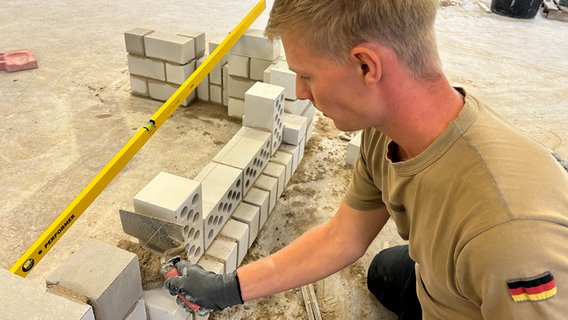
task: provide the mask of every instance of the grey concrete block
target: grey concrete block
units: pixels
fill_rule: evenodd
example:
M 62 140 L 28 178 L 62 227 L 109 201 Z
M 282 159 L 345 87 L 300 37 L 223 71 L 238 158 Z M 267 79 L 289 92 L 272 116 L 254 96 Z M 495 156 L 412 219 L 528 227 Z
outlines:
M 234 54 L 230 54 L 228 61 L 228 75 L 233 76 L 244 78 L 250 78 L 250 63 L 251 59 L 250 57 L 242 56 Z
M 146 97 L 149 95 L 148 88 L 147 79 L 143 77 L 132 75 L 130 75 L 130 79 L 131 91 L 134 94 L 140 95 Z
M 188 77 L 195 71 L 196 67 L 196 60 L 192 60 L 187 63 L 183 65 L 169 62 L 166 62 L 166 80 L 167 82 L 179 85 L 183 84 Z
M 185 64 L 196 58 L 195 51 L 195 41 L 192 37 L 187 37 L 156 31 L 143 37 L 146 55 L 148 57 L 163 60 L 180 64 Z
M 143 37 L 153 32 L 153 30 L 141 28 L 137 28 L 126 31 L 125 34 L 124 32 L 126 51 L 129 53 L 137 55 L 143 56 L 145 55 L 144 42 Z
M 228 93 L 229 97 L 241 99 L 245 100 L 245 93 L 257 82 L 251 79 L 231 76 L 229 76 L 228 83 Z
M 106 320 L 123 319 L 142 295 L 142 291 L 140 270 L 137 255 L 95 239 L 90 239 L 64 262 L 51 274 L 46 279 L 47 286 L 54 285 L 65 288 L 82 295 L 88 298 L 93 308 L 97 320 Z
M 161 101 L 167 101 L 175 92 L 179 87 L 179 85 L 169 83 L 160 81 L 157 81 L 149 79 L 148 84 L 149 96 L 153 99 Z M 189 96 L 181 102 L 181 105 L 186 106 L 190 105 L 194 101 L 196 97 L 195 90 L 189 94 Z
M 181 33 L 176 34 L 184 37 L 189 37 L 194 39 L 194 50 L 196 58 L 200 58 L 200 57 L 204 56 L 205 52 L 206 43 L 205 34 L 204 32 L 195 30 L 188 30 Z
M 267 60 L 274 60 L 280 56 L 281 46 L 279 41 L 270 41 L 263 35 L 263 30 L 253 29 L 248 29 L 245 33 L 233 47 L 231 50 L 232 53 L 245 56 Z
M 130 74 L 131 74 L 162 81 L 165 81 L 165 66 L 164 61 L 157 60 L 135 55 L 129 54 L 128 53 L 127 58 L 128 67 Z
M 0 267 L 0 283 L 2 283 L 0 291 L 0 318 L 5 319 L 30 319 L 49 320 L 53 319 L 70 320 L 95 320 L 94 314 L 90 305 L 85 304 L 47 292 L 45 287 L 39 285 L 27 279 L 12 273 Z

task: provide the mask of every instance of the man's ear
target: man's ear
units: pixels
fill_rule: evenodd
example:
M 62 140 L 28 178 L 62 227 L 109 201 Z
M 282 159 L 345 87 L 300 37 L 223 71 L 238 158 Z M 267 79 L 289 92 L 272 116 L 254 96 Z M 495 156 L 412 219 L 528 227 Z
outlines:
M 358 68 L 360 73 L 364 80 L 368 84 L 379 81 L 381 78 L 382 72 L 380 55 L 378 53 L 378 48 L 374 48 L 374 46 L 369 44 L 362 44 L 356 46 L 351 50 L 350 55 L 351 58 Z

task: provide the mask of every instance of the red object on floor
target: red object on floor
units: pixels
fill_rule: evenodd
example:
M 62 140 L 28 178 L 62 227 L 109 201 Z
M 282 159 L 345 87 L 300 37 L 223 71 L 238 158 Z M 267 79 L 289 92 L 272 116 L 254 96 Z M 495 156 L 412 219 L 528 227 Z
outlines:
M 37 60 L 34 57 L 28 50 L 14 50 L 16 51 L 11 51 L 0 53 L 0 70 L 5 69 L 9 72 L 12 72 L 24 70 L 38 68 Z

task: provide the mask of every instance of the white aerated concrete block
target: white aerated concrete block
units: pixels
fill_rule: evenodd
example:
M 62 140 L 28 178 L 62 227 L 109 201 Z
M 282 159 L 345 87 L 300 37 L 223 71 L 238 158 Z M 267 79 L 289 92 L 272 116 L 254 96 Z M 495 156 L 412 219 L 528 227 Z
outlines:
M 359 131 L 349 142 L 347 146 L 345 162 L 349 164 L 354 165 L 359 153 L 361 142 L 362 131 Z
M 158 80 L 165 81 L 165 65 L 163 61 L 151 59 L 149 58 L 127 54 L 128 67 L 130 74 L 136 75 L 153 79 Z
M 302 116 L 288 113 L 284 112 L 282 117 L 283 125 L 283 133 L 282 142 L 288 144 L 295 145 L 299 145 L 300 141 L 305 138 L 308 121 L 308 119 Z
M 294 173 L 293 167 L 294 159 L 293 155 L 289 153 L 281 151 L 277 151 L 272 157 L 270 161 L 274 163 L 284 165 L 286 169 L 286 175 L 284 185 L 287 185 L 289 182 Z
M 149 93 L 148 92 L 148 86 L 146 78 L 141 77 L 133 75 L 130 75 L 130 78 L 131 92 L 135 94 L 147 97 Z
M 144 37 L 144 41 L 146 56 L 180 64 L 184 64 L 196 58 L 195 51 L 195 41 L 192 37 L 187 37 L 161 32 L 154 32 L 145 36 Z
M 259 229 L 261 229 L 267 219 L 269 213 L 268 210 L 269 209 L 270 193 L 266 191 L 260 189 L 253 186 L 250 190 L 246 195 L 243 200 L 244 203 L 258 207 L 260 211 L 259 220 Z
M 176 297 L 172 296 L 166 288 L 162 287 L 160 288 L 154 289 L 143 292 L 143 296 L 146 306 L 148 318 L 151 320 L 193 320 L 193 315 L 189 313 L 185 312 L 185 310 L 178 306 L 176 301 Z
M 244 114 L 244 100 L 233 98 L 229 98 L 228 105 L 228 115 L 242 120 L 242 118 Z
M 278 198 L 281 196 L 286 186 L 286 167 L 280 163 L 276 163 L 271 160 L 267 165 L 263 173 L 265 175 L 278 179 Z
M 310 100 L 305 100 L 297 99 L 295 100 L 285 100 L 284 105 L 284 111 L 293 114 L 298 115 L 302 115 L 302 114 L 310 104 Z
M 201 217 L 203 212 L 202 197 L 202 187 L 200 182 L 164 172 L 160 172 L 142 189 L 134 196 L 133 203 L 136 212 L 181 224 L 187 224 L 193 222 L 196 216 Z
M 195 71 L 196 65 L 196 60 L 192 60 L 187 63 L 182 65 L 168 62 L 166 64 L 166 81 L 172 83 L 180 85 L 184 83 L 187 78 Z
M 194 39 L 194 49 L 195 57 L 199 58 L 203 56 L 204 56 L 205 52 L 206 41 L 205 40 L 205 33 L 200 31 L 194 30 L 190 30 L 180 33 L 176 34 L 184 37 L 189 37 Z
M 232 241 L 237 243 L 237 266 L 241 264 L 245 257 L 247 253 L 249 246 L 248 242 L 249 240 L 249 228 L 247 224 L 238 221 L 233 219 L 229 219 L 220 232 L 217 239 L 224 239 Z
M 205 101 L 209 101 L 210 100 L 209 87 L 209 74 L 204 77 L 204 78 L 200 83 L 197 88 L 197 95 L 198 99 Z M 197 68 L 202 64 L 203 64 L 207 56 L 204 56 L 196 60 L 196 68 Z
M 194 178 L 202 183 L 203 199 L 203 212 L 205 245 L 207 249 L 219 231 L 229 218 L 240 202 L 243 196 L 243 174 L 242 170 L 221 164 L 211 162 Z
M 205 255 L 196 263 L 205 269 L 207 271 L 213 272 L 219 274 L 223 274 L 224 272 L 224 264 L 216 260 L 209 256 Z
M 214 52 L 224 39 L 224 36 L 220 36 L 208 42 L 209 49 L 209 54 L 211 54 Z M 219 65 L 223 66 L 224 64 L 228 63 L 228 56 L 226 55 L 222 57 L 219 63 Z
M 249 248 L 257 237 L 260 225 L 260 208 L 256 206 L 241 202 L 235 211 L 232 215 L 232 218 L 236 220 L 247 224 L 249 228 L 249 240 L 248 242 Z
M 50 319 L 73 320 L 95 320 L 94 314 L 90 305 L 80 303 L 74 300 L 62 297 L 58 295 L 47 292 L 45 287 L 41 286 L 30 280 L 12 273 L 0 267 L 0 282 L 3 286 L 0 290 L 0 318 L 5 319 Z
M 270 73 L 270 83 L 281 86 L 285 88 L 285 98 L 289 100 L 296 100 L 296 73 L 290 70 L 286 61 L 281 60 L 272 67 Z
M 245 78 L 229 76 L 228 83 L 228 93 L 229 97 L 241 99 L 245 100 L 245 94 L 257 81 Z
M 269 204 L 268 215 L 272 212 L 279 198 L 278 189 L 278 179 L 268 176 L 264 174 L 261 174 L 256 181 L 254 185 L 255 187 L 265 191 L 268 191 L 270 194 Z
M 167 101 L 174 93 L 179 87 L 179 85 L 172 84 L 165 82 L 158 81 L 152 80 L 148 80 L 148 86 L 149 96 L 153 99 L 163 101 Z M 196 95 L 194 90 L 188 97 L 179 104 L 184 106 L 188 106 L 193 100 L 194 102 Z
M 87 297 L 92 305 L 97 320 L 106 320 L 123 319 L 142 295 L 142 291 L 140 270 L 137 256 L 127 251 L 94 239 L 89 239 L 86 244 L 74 253 L 45 279 L 48 286 L 57 285 Z
M 245 33 L 233 47 L 230 51 L 234 54 L 273 61 L 280 56 L 281 46 L 279 41 L 269 41 L 264 35 L 263 30 L 249 29 Z
M 143 299 L 139 299 L 136 303 L 134 307 L 130 310 L 129 314 L 123 319 L 125 320 L 149 320 L 147 317 L 146 311 L 146 307 L 145 303 Z
M 239 169 L 243 171 L 243 193 L 246 194 L 262 171 L 268 162 L 270 157 L 271 137 L 270 133 L 257 130 L 246 130 L 240 129 L 241 133 L 235 134 L 228 143 L 223 147 L 213 159 L 213 161 Z
M 245 78 L 250 78 L 250 64 L 251 58 L 234 54 L 230 54 L 228 60 L 228 71 L 229 75 L 234 76 Z
M 264 71 L 274 63 L 278 60 L 278 58 L 274 61 L 261 59 L 257 58 L 250 58 L 250 77 L 252 80 L 261 81 L 261 83 L 264 79 Z
M 266 130 L 272 133 L 271 154 L 275 153 L 282 140 L 283 123 L 282 118 L 283 113 L 284 89 L 281 87 L 260 82 L 256 82 L 245 94 L 245 101 L 243 121 L 243 126 L 254 128 L 258 128 Z
M 238 248 L 237 244 L 238 243 L 222 239 L 215 239 L 211 244 L 207 250 L 205 254 L 224 264 L 224 273 L 230 273 L 236 270 L 237 266 Z
M 128 31 L 124 33 L 125 39 L 126 51 L 129 53 L 141 56 L 145 56 L 144 41 L 143 37 L 153 32 L 153 30 L 141 28 L 136 28 Z

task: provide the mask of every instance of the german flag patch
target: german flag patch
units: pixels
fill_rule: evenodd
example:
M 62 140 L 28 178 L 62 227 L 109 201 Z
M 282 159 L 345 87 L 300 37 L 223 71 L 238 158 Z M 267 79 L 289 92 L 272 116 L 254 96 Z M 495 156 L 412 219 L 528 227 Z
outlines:
M 507 281 L 509 292 L 513 300 L 517 302 L 533 301 L 533 302 L 546 300 L 556 295 L 557 291 L 553 275 L 549 272 L 545 272 L 545 273 L 535 277 L 526 279 L 522 279 Z

